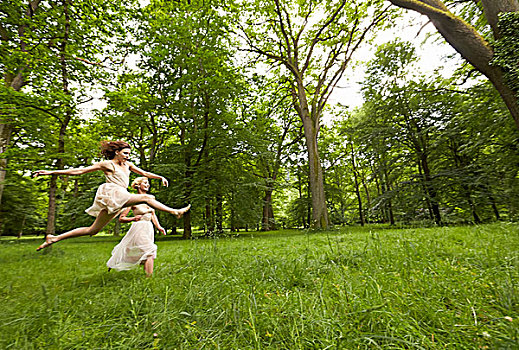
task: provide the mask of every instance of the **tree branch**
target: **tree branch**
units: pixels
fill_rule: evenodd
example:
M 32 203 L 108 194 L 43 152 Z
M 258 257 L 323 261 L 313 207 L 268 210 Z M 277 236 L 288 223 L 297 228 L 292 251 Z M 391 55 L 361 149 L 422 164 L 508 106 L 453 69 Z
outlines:
M 315 46 L 319 41 L 319 39 L 322 33 L 329 25 L 335 21 L 335 19 L 339 14 L 345 5 L 346 4 L 346 0 L 342 0 L 339 6 L 323 25 L 321 27 L 317 32 L 314 38 L 311 43 L 305 62 L 301 70 L 301 73 L 304 74 L 310 63 L 313 53 Z

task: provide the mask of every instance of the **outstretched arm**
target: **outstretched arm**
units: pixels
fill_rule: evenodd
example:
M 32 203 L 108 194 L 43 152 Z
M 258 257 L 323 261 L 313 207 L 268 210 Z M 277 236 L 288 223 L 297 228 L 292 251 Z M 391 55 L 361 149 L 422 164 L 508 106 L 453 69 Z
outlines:
M 142 217 L 142 215 L 136 215 L 133 217 L 128 217 L 129 212 L 131 209 L 131 207 L 126 207 L 121 213 L 119 217 L 119 222 L 124 223 L 126 223 L 136 221 L 140 221 L 140 220 Z
M 167 187 L 168 186 L 168 182 L 166 178 L 162 176 L 149 172 L 143 170 L 136 166 L 132 163 L 129 163 L 129 168 L 131 171 L 143 176 L 154 179 L 158 179 L 162 181 L 162 185 L 166 186 Z
M 152 214 L 152 223 L 156 226 L 157 230 L 163 234 L 164 235 L 166 235 L 166 233 L 165 229 L 161 226 L 155 213 L 155 211 L 153 211 Z
M 109 170 L 104 162 L 100 162 L 93 165 L 87 167 L 81 168 L 75 168 L 60 170 L 38 170 L 33 172 L 32 176 L 35 177 L 43 175 L 80 175 L 100 170 Z

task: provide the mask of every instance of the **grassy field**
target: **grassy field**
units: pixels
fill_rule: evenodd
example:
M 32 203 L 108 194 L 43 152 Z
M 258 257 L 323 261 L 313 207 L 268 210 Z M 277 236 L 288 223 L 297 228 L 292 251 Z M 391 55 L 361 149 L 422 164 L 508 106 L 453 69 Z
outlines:
M 514 224 L 496 224 L 471 227 L 417 229 L 347 228 L 326 232 L 283 231 L 242 237 L 193 240 L 189 241 L 158 239 L 158 255 L 154 277 L 146 280 L 141 269 L 125 272 L 107 272 L 105 263 L 118 239 L 111 237 L 81 238 L 62 242 L 43 252 L 34 252 L 41 240 L 0 239 L 0 349 L 369 349 L 519 349 L 519 226 Z

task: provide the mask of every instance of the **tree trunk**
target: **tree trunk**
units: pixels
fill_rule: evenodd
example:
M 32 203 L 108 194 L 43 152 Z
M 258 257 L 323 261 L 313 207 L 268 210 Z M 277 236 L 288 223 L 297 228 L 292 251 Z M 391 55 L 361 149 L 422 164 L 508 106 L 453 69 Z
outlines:
M 430 200 L 432 210 L 434 218 L 436 225 L 441 225 L 442 223 L 441 214 L 439 208 L 439 204 L 437 192 L 432 182 L 431 172 L 429 168 L 428 159 L 425 153 L 423 151 L 420 155 L 421 164 L 424 174 L 423 178 L 427 196 Z
M 205 209 L 205 219 L 206 235 L 211 237 L 214 233 L 215 228 L 214 221 L 212 205 L 211 200 L 210 198 L 206 198 Z
M 519 1 L 515 0 L 480 0 L 483 7 L 483 11 L 488 23 L 491 27 L 494 34 L 495 38 L 501 38 L 501 34 L 499 30 L 498 25 L 499 13 L 514 12 L 519 12 Z
M 425 178 L 422 170 L 422 166 L 420 161 L 418 161 L 418 167 L 420 179 L 420 183 L 423 193 L 425 204 L 429 213 L 429 217 L 431 221 L 435 220 L 433 211 L 430 198 L 427 190 L 426 183 L 424 179 Z
M 8 161 L 7 158 L 3 158 L 1 155 L 5 153 L 9 146 L 13 130 L 13 121 L 9 118 L 3 119 L 0 123 L 0 208 L 3 193 Z M 39 6 L 40 0 L 29 1 L 29 4 L 26 8 L 25 17 L 26 15 L 27 20 L 22 22 L 23 23 L 18 29 L 18 33 L 20 40 L 20 51 L 27 52 L 27 44 L 25 38 L 27 26 Z M 4 76 L 4 82 L 5 86 L 19 92 L 25 83 L 25 77 L 28 73 L 28 66 L 21 66 L 15 74 L 11 73 L 6 73 Z M 12 38 L 9 38 L 8 34 L 2 31 L 0 34 L 1 40 L 7 42 Z
M 231 190 L 230 207 L 230 231 L 232 232 L 236 232 L 237 230 L 235 207 L 235 201 L 234 203 L 235 197 L 235 195 L 234 190 Z
M 12 124 L 8 123 L 0 124 L 0 155 L 7 151 L 11 139 L 12 133 Z M 6 158 L 1 157 L 0 160 L 0 211 L 2 206 L 2 196 L 5 184 L 5 180 L 7 169 L 7 164 L 8 162 Z M 0 221 L 1 223 L 1 218 Z
M 79 197 L 79 180 L 80 179 L 76 178 L 74 180 L 74 187 L 73 194 L 73 198 L 76 199 Z M 77 215 L 75 212 L 72 216 L 71 220 L 72 226 L 75 226 L 75 223 L 77 219 Z
M 118 237 L 120 236 L 121 223 L 120 222 L 117 218 L 115 221 L 114 219 L 114 227 L 113 236 Z
M 361 226 L 365 226 L 365 222 L 363 210 L 362 200 L 361 196 L 359 183 L 358 178 L 357 168 L 355 162 L 355 156 L 352 144 L 351 151 L 351 160 L 354 179 L 355 192 L 357 197 L 358 203 L 359 213 L 359 217 L 361 225 Z
M 371 223 L 370 212 L 372 206 L 371 203 L 371 199 L 367 184 L 366 185 L 365 176 L 362 176 L 361 181 L 364 191 L 366 195 L 367 207 L 367 216 L 365 219 L 366 223 Z
M 318 148 L 317 139 L 319 128 L 319 124 L 318 120 L 313 120 L 308 114 L 302 116 L 309 163 L 309 177 L 312 208 L 312 218 L 311 227 L 319 229 L 324 229 L 328 228 L 329 224 L 325 193 L 324 190 L 323 171 L 321 166 Z
M 193 177 L 194 173 L 192 169 L 191 163 L 191 154 L 189 148 L 185 148 L 184 151 L 184 159 L 185 171 L 184 176 L 185 180 L 184 193 L 184 199 L 185 203 L 191 203 L 192 185 Z M 183 215 L 183 239 L 192 239 L 191 215 L 191 211 L 189 211 Z M 181 145 L 185 146 L 185 134 L 184 130 L 181 131 L 180 139 Z
M 22 220 L 21 224 L 20 222 L 20 226 L 17 236 L 18 240 L 19 239 L 21 238 L 23 234 L 23 230 L 25 225 L 26 219 L 26 214 L 24 214 Z
M 223 233 L 223 198 L 221 194 L 217 194 L 216 197 L 215 219 L 217 233 Z
M 65 96 L 70 97 L 68 77 L 68 69 L 66 59 L 67 52 L 66 54 L 70 31 L 70 14 L 69 12 L 70 0 L 63 0 L 63 10 L 65 18 L 63 38 L 60 47 L 60 61 L 62 84 L 62 89 Z M 58 156 L 56 164 L 56 168 L 61 171 L 64 167 L 62 155 L 65 153 L 65 137 L 68 125 L 72 118 L 72 109 L 68 101 L 66 101 L 65 112 L 63 118 L 60 122 L 60 127 L 58 139 L 58 146 L 57 150 Z M 46 235 L 55 233 L 56 211 L 57 175 L 53 175 L 51 178 L 49 192 L 49 205 L 48 209 Z
M 490 203 L 491 201 L 491 206 L 497 221 L 500 221 L 501 219 L 499 211 L 497 206 L 496 201 L 493 195 L 491 194 L 489 197 Z
M 421 14 L 426 15 L 449 44 L 466 60 L 489 79 L 501 96 L 514 120 L 517 128 L 519 129 L 519 105 L 517 96 L 511 88 L 505 83 L 502 70 L 498 67 L 490 65 L 493 55 L 492 45 L 487 41 L 467 22 L 450 12 L 444 2 L 439 0 L 388 0 L 393 4 L 400 7 L 413 10 Z M 515 12 L 519 11 L 519 1 L 515 0 L 481 0 L 485 16 L 493 31 L 496 38 L 500 36 L 497 26 L 498 18 L 498 14 L 504 12 Z
M 389 178 L 389 175 L 386 168 L 384 168 L 384 180 L 386 189 L 385 192 L 388 193 L 387 208 L 387 212 L 389 221 L 391 226 L 395 225 L 394 213 L 393 211 L 391 194 L 390 196 L 389 192 L 393 190 L 392 189 Z
M 297 188 L 299 196 L 299 202 L 301 206 L 304 201 L 303 195 L 302 180 L 301 171 L 300 167 L 298 167 L 297 176 Z M 301 210 L 300 214 L 302 215 L 300 217 L 301 221 L 301 227 L 306 227 L 305 215 L 303 211 Z M 299 211 L 298 209 L 298 213 L 299 215 Z
M 192 239 L 191 214 L 191 210 L 190 210 L 184 214 L 183 219 L 183 239 Z M 185 203 L 190 203 L 191 198 L 192 184 L 192 171 L 187 170 L 185 174 L 186 183 L 185 187 L 184 198 Z
M 53 235 L 55 232 L 56 205 L 56 201 L 57 183 L 58 175 L 52 175 L 49 184 L 49 198 L 48 205 L 47 218 L 46 235 Z
M 275 230 L 275 226 L 274 219 L 272 204 L 272 195 L 273 191 L 272 189 L 268 187 L 269 188 L 265 189 L 265 194 L 263 202 L 262 228 L 262 231 L 266 231 Z
M 466 198 L 469 200 L 469 204 L 471 208 L 471 210 L 475 225 L 476 224 L 481 224 L 482 221 L 477 213 L 476 206 L 473 201 L 469 194 L 469 196 Z
M 184 229 L 182 238 L 185 239 L 191 239 L 192 237 L 191 218 L 191 211 L 189 211 L 185 213 L 183 217 Z
M 370 165 L 377 191 L 377 197 L 381 197 L 382 196 L 384 192 L 383 185 L 384 182 L 382 172 L 378 167 L 378 169 L 376 168 L 372 165 Z M 378 215 L 378 219 L 376 220 L 383 221 L 385 220 L 384 208 L 383 206 L 379 206 L 381 215 Z M 380 159 L 377 158 L 378 163 L 380 164 Z
M 306 221 L 304 226 L 305 228 L 309 228 L 312 227 L 312 208 L 311 201 L 309 200 L 307 201 L 306 212 Z M 311 200 L 310 184 L 308 184 L 307 189 L 307 198 Z
M 480 224 L 481 220 L 476 210 L 476 206 L 472 197 L 470 186 L 463 183 L 462 182 L 461 186 L 464 195 L 471 212 L 473 218 L 473 222 L 476 224 Z

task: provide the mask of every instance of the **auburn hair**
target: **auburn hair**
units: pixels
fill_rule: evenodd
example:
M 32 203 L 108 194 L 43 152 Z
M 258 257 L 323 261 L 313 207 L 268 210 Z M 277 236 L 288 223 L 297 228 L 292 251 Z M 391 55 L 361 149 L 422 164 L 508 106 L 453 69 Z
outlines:
M 126 142 L 119 140 L 115 141 L 102 141 L 101 144 L 101 154 L 107 159 L 112 159 L 115 157 L 116 151 L 119 151 L 126 148 L 131 148 L 129 144 Z

